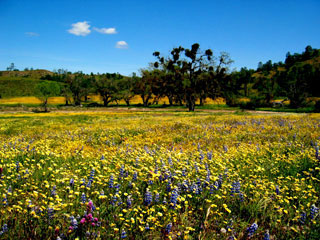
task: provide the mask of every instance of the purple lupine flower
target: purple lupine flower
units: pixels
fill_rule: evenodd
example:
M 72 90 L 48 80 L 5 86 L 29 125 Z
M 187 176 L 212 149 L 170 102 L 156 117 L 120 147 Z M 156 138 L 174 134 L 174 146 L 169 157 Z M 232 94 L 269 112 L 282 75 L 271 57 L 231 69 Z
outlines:
M 81 196 L 81 202 L 84 203 L 86 202 L 86 197 L 85 193 L 82 193 Z
M 113 188 L 114 182 L 114 177 L 115 176 L 111 175 L 109 181 L 109 188 Z
M 166 198 L 167 197 L 164 197 L 163 202 L 163 204 L 166 204 L 167 203 Z
M 123 239 L 127 237 L 126 231 L 124 230 L 122 230 L 121 237 Z
M 88 182 L 87 187 L 90 188 L 93 182 L 95 173 L 95 169 L 92 169 L 90 172 L 90 174 Z
M 133 175 L 132 181 L 135 182 L 133 181 L 137 181 L 137 172 L 135 171 Z
M 252 237 L 255 232 L 257 231 L 258 227 L 257 223 L 253 223 L 250 227 L 247 228 L 247 232 L 249 237 Z
M 56 196 L 56 186 L 53 186 L 51 193 L 51 197 L 52 195 L 53 197 Z
M 159 193 L 156 193 L 155 196 L 155 200 L 154 198 L 155 202 L 158 202 L 156 203 L 160 202 L 160 197 Z
M 70 218 L 70 222 L 72 229 L 73 230 L 78 228 L 78 222 L 76 218 L 72 216 Z
M 315 153 L 316 159 L 320 161 L 319 148 L 317 145 L 315 148 L 316 153 L 315 151 Z
M 223 147 L 223 150 L 227 153 L 228 152 L 228 148 L 225 144 Z
M 53 207 L 49 207 L 47 210 L 48 214 L 48 218 L 51 219 L 52 219 L 54 214 L 54 210 Z
M 171 231 L 172 227 L 172 223 L 171 223 L 167 224 L 167 225 L 165 229 L 166 234 L 169 234 Z
M 263 240 L 270 240 L 270 235 L 268 229 L 264 235 L 264 236 Z
M 319 212 L 319 208 L 316 207 L 314 203 L 311 207 L 310 211 L 310 215 L 311 219 L 314 219 L 318 212 Z
M 8 232 L 8 228 L 7 224 L 4 224 L 2 227 L 1 231 L 0 232 L 0 236 L 7 232 Z
M 122 165 L 119 171 L 119 175 L 118 179 L 121 180 L 119 179 L 123 178 L 124 172 L 124 165 Z
M 171 191 L 171 181 L 170 178 L 167 182 L 166 187 L 166 191 L 169 192 Z
M 74 187 L 74 180 L 75 179 L 71 178 L 69 183 L 70 187 Z
M 305 224 L 306 218 L 307 216 L 305 212 L 302 212 L 300 216 L 299 221 L 301 224 Z
M 171 208 L 175 209 L 177 202 L 178 196 L 179 196 L 177 188 L 175 188 L 172 193 L 171 195 L 170 202 Z
M 148 206 L 152 203 L 152 194 L 147 188 L 146 194 L 145 192 L 144 203 L 147 207 Z
M 185 178 L 186 174 L 186 169 L 185 167 L 182 171 L 182 176 L 184 176 Z
M 121 197 L 120 197 L 118 201 L 118 206 L 122 205 L 123 203 Z
M 278 184 L 276 187 L 276 194 L 279 195 L 280 194 L 280 190 Z
M 240 192 L 240 188 L 241 186 L 239 181 L 234 182 L 232 183 L 231 192 L 231 196 L 234 196 L 234 194 L 239 194 Z
M 147 223 L 146 222 L 145 230 L 150 230 L 149 224 Z
M 132 200 L 130 194 L 127 198 L 127 208 L 131 208 L 132 204 Z
M 18 160 L 16 163 L 16 172 L 18 173 L 20 168 L 20 164 Z

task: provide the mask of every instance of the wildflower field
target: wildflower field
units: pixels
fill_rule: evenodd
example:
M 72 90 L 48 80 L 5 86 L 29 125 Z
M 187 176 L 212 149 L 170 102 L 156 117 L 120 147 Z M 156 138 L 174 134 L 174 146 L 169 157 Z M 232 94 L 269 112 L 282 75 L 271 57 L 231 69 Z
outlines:
M 320 114 L 253 114 L 249 115 L 200 112 L 164 112 L 108 112 L 17 114 L 2 114 L 0 118 L 0 191 L 1 196 L 0 239 L 285 239 L 320 239 L 319 199 L 320 191 L 320 169 L 318 147 L 320 143 Z

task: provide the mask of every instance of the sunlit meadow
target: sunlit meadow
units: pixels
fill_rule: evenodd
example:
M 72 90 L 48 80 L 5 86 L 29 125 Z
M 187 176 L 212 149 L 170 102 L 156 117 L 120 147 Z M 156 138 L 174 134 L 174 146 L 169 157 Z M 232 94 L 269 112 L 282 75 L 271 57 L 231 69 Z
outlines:
M 108 112 L 25 114 L 3 114 L 0 119 L 0 193 L 1 200 L 0 239 L 266 239 L 319 239 L 320 225 L 319 208 L 320 170 L 318 146 L 320 142 L 320 115 L 276 114 L 255 115 L 171 112 Z

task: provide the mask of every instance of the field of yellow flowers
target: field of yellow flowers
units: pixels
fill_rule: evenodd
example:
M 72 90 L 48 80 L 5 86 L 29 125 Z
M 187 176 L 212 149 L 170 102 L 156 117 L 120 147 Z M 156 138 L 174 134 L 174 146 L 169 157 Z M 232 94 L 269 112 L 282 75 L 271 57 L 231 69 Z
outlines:
M 266 239 L 320 239 L 319 199 L 320 191 L 320 156 L 317 148 L 320 143 L 320 115 L 315 114 L 251 115 L 200 112 L 196 113 L 176 112 L 87 112 L 81 113 L 5 114 L 0 115 L 0 239 Z

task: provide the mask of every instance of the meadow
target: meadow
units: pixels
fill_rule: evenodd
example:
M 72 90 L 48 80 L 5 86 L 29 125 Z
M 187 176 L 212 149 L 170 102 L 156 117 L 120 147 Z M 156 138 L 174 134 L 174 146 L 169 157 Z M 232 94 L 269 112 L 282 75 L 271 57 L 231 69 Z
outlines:
M 107 112 L 57 112 L 36 114 L 30 113 L 0 114 L 0 239 L 266 239 L 320 239 L 319 199 L 320 191 L 320 158 L 318 147 L 320 140 L 320 114 L 260 114 L 193 112 L 158 111 L 140 112 L 129 112 L 119 110 Z

